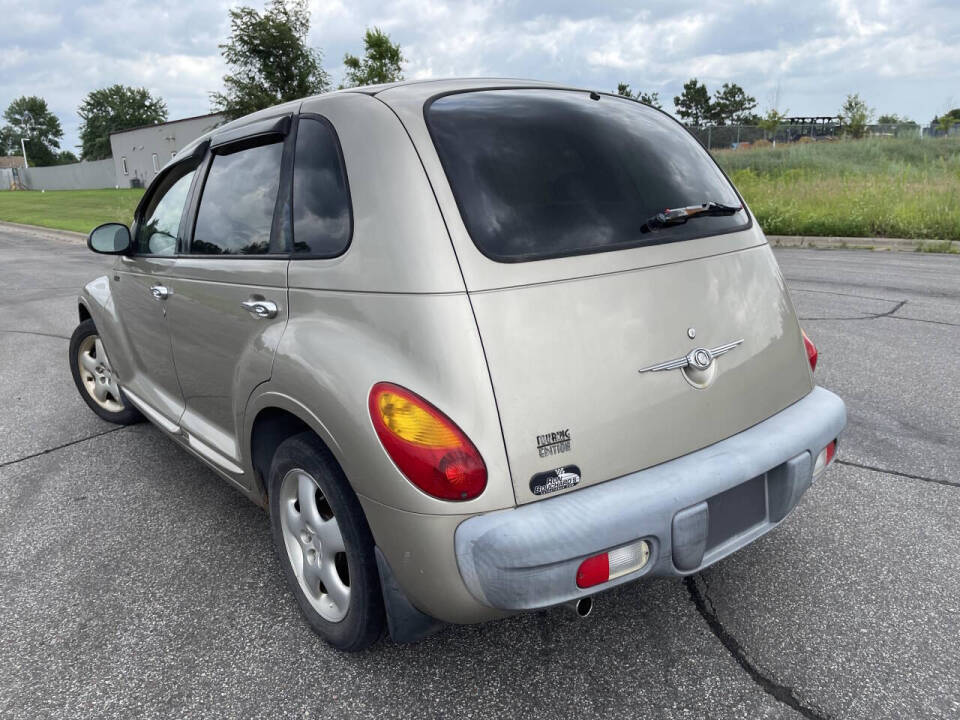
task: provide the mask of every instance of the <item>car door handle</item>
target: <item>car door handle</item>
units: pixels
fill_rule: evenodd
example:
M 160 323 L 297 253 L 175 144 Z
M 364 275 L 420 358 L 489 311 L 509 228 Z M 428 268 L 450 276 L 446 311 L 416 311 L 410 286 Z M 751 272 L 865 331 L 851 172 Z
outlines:
M 278 307 L 274 302 L 261 299 L 249 299 L 241 302 L 241 306 L 253 316 L 259 319 L 267 319 L 276 317 L 278 312 Z
M 168 299 L 172 293 L 167 287 L 160 285 L 155 285 L 150 288 L 151 293 L 156 300 L 160 301 Z

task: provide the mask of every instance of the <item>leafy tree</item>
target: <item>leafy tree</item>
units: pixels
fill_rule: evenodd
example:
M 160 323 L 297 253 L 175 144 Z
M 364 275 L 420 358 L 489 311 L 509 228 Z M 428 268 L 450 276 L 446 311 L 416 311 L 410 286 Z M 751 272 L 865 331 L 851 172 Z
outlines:
M 874 112 L 858 94 L 849 94 L 842 106 L 839 114 L 843 122 L 847 134 L 854 138 L 862 138 L 866 133 L 867 124 L 869 124 Z
M 345 83 L 340 87 L 352 87 L 400 81 L 403 77 L 401 66 L 405 59 L 402 54 L 399 44 L 392 43 L 388 35 L 376 27 L 372 30 L 367 29 L 364 38 L 364 56 L 359 58 L 348 53 L 344 55 L 344 64 L 347 69 Z
M 623 83 L 618 83 L 617 94 L 621 96 L 635 100 L 642 103 L 662 110 L 658 92 L 654 92 L 648 93 L 640 91 L 635 92 L 631 91 L 629 84 Z
M 689 125 L 700 127 L 710 118 L 712 108 L 709 94 L 705 85 L 698 82 L 695 77 L 684 84 L 682 95 L 673 97 L 678 116 Z
M 955 124 L 960 124 L 960 108 L 955 108 L 945 113 L 942 116 L 933 118 L 931 125 L 944 132 L 949 132 Z
M 232 72 L 223 78 L 224 92 L 210 93 L 213 110 L 233 119 L 270 106 L 327 91 L 330 85 L 329 76 L 321 66 L 322 52 L 307 45 L 310 17 L 306 0 L 272 0 L 262 13 L 250 7 L 230 9 L 231 31 L 230 39 L 219 47 Z
M 28 163 L 33 166 L 56 165 L 56 151 L 60 147 L 59 140 L 64 136 L 59 120 L 49 109 L 45 100 L 36 96 L 23 96 L 12 101 L 4 113 L 4 119 L 8 122 L 0 131 L 0 154 L 22 155 L 21 138 L 25 140 L 27 159 Z
M 713 100 L 710 106 L 709 118 L 717 125 L 736 124 L 750 124 L 757 121 L 757 117 L 752 111 L 758 106 L 755 98 L 746 94 L 742 87 L 736 84 L 724 83 L 720 90 L 715 91 Z
M 167 120 L 167 107 L 161 98 L 152 96 L 146 88 L 136 88 L 116 84 L 109 87 L 91 91 L 83 101 L 78 109 L 78 114 L 82 121 L 80 128 L 81 152 L 84 160 L 98 160 L 112 157 L 109 138 L 110 133 L 135 127 L 159 123 Z
M 14 140 L 12 128 L 5 126 L 0 128 L 0 156 L 14 155 L 14 144 L 19 145 L 19 140 Z M 936 117 L 933 122 L 936 123 Z
M 68 150 L 61 150 L 57 155 L 55 164 L 60 165 L 77 163 L 80 161 L 73 152 Z
M 770 108 L 764 116 L 755 122 L 764 132 L 764 139 L 768 139 L 768 135 L 775 137 L 780 128 L 784 123 L 788 111 L 781 112 L 775 108 Z

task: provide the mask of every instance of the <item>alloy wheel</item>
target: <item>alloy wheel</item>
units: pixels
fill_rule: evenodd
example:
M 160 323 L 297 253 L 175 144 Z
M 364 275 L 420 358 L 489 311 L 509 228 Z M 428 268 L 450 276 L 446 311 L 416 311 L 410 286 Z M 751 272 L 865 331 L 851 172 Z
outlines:
M 125 409 L 119 387 L 114 372 L 105 352 L 99 336 L 94 334 L 84 338 L 79 345 L 77 356 L 77 361 L 80 377 L 84 387 L 89 395 L 99 406 L 112 413 L 119 413 Z
M 282 533 L 289 561 L 301 588 L 311 605 L 322 618 L 331 622 L 339 622 L 346 616 L 350 601 L 350 584 L 344 540 L 332 509 L 315 479 L 303 469 L 294 468 L 286 473 L 281 483 L 279 508 Z

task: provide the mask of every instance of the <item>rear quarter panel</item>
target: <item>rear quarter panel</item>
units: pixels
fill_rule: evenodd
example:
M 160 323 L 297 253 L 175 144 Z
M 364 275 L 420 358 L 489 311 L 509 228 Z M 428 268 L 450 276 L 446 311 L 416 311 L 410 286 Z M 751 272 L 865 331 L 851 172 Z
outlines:
M 429 182 L 406 131 L 389 106 L 362 93 L 337 93 L 304 101 L 302 112 L 322 115 L 334 126 L 343 152 L 353 211 L 353 234 L 349 248 L 339 257 L 327 259 L 292 259 L 288 269 L 288 323 L 278 347 L 271 381 L 257 389 L 256 395 L 271 392 L 295 398 L 315 417 L 314 425 L 331 448 L 357 493 L 384 505 L 416 513 L 461 514 L 511 506 L 515 502 L 485 356 L 457 260 Z M 370 388 L 379 381 L 392 382 L 415 391 L 448 415 L 470 438 L 483 456 L 488 472 L 488 487 L 477 499 L 457 504 L 428 497 L 403 477 L 383 450 L 369 417 L 367 402 Z
M 290 319 L 277 351 L 273 378 L 259 390 L 293 396 L 314 414 L 323 427 L 321 432 L 357 493 L 384 505 L 414 513 L 466 514 L 508 507 L 515 503 L 498 417 L 483 353 L 467 294 L 431 295 L 381 294 L 290 288 Z M 407 480 L 390 460 L 377 437 L 367 408 L 370 389 L 379 381 L 393 382 L 420 394 L 454 421 L 476 445 L 487 467 L 488 483 L 484 492 L 473 501 L 446 502 L 428 496 Z

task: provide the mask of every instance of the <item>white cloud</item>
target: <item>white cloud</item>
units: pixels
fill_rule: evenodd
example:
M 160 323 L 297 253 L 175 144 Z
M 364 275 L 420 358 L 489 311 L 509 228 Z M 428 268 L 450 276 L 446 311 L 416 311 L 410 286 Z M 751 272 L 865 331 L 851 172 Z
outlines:
M 310 42 L 324 50 L 325 66 L 339 81 L 344 52 L 360 53 L 364 28 L 379 26 L 403 46 L 406 76 L 413 78 L 490 75 L 546 79 L 610 90 L 621 80 L 639 89 L 658 90 L 668 101 L 692 75 L 714 88 L 721 82 L 737 82 L 763 102 L 780 87 L 784 106 L 799 114 L 835 113 L 847 92 L 860 92 L 878 111 L 902 113 L 924 122 L 941 110 L 948 96 L 960 97 L 960 8 L 954 0 L 767 0 L 718 0 L 708 5 L 690 0 L 649 0 L 641 9 L 627 0 L 534 0 L 526 3 L 518 0 L 311 0 L 312 28 Z M 146 87 L 166 100 L 172 118 L 208 112 L 210 92 L 219 89 L 225 69 L 217 46 L 229 32 L 227 9 L 245 0 L 220 0 L 198 3 L 191 0 L 30 0 L 0 0 L 0 28 L 0 110 L 16 96 L 36 93 L 46 98 L 65 126 L 65 148 L 77 144 L 77 106 L 88 91 L 117 82 Z

